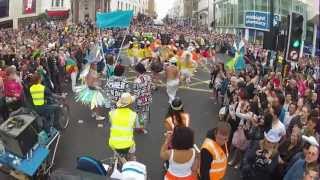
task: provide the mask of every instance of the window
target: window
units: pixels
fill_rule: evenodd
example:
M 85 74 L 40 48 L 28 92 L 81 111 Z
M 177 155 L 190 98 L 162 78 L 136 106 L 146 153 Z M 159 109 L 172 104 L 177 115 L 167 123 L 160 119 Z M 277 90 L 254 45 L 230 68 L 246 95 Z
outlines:
M 60 0 L 56 0 L 55 2 L 55 6 L 58 7 L 60 6 Z
M 0 17 L 5 17 L 9 16 L 9 0 L 0 0 Z
M 64 3 L 64 0 L 52 0 L 51 2 L 51 6 L 54 7 L 63 7 Z

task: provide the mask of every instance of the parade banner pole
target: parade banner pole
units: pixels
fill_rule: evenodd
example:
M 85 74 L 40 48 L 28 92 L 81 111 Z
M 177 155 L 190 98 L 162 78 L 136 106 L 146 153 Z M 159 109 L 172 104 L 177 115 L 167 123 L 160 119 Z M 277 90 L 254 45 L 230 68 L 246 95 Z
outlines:
M 118 64 L 118 61 L 120 57 L 120 52 L 121 54 L 122 47 L 127 35 L 129 32 L 130 25 L 126 30 L 125 34 L 120 47 L 119 50 L 116 61 L 116 64 Z

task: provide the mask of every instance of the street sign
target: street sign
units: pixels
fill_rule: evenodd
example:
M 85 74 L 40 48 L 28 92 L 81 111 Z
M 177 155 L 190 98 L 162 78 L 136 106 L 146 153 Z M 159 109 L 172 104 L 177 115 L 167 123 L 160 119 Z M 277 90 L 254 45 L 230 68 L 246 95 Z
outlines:
M 290 59 L 295 61 L 298 60 L 299 55 L 297 51 L 294 50 L 290 52 Z

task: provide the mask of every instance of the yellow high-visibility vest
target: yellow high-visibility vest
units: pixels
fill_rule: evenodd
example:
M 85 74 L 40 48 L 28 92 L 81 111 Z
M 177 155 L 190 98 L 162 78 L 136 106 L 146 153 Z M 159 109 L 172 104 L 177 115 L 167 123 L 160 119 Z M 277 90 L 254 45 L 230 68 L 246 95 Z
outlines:
M 30 92 L 33 102 L 34 105 L 37 106 L 41 106 L 45 104 L 45 99 L 44 101 L 45 93 L 45 86 L 44 86 L 41 84 L 35 84 L 30 87 Z
M 227 166 L 227 159 L 228 157 L 219 145 L 214 141 L 210 139 L 206 138 L 202 146 L 202 149 L 207 149 L 211 155 L 213 159 L 211 163 L 211 168 L 209 172 L 210 180 L 221 180 L 224 178 Z
M 121 109 L 116 109 L 109 112 L 109 115 L 111 124 L 109 142 L 109 146 L 113 149 L 125 149 L 131 147 L 135 144 L 133 137 L 134 136 L 133 131 L 134 126 L 137 115 L 135 112 L 128 108 L 119 108 Z
M 285 59 L 281 56 L 279 56 L 278 59 L 278 63 L 281 64 L 283 63 L 283 59 Z

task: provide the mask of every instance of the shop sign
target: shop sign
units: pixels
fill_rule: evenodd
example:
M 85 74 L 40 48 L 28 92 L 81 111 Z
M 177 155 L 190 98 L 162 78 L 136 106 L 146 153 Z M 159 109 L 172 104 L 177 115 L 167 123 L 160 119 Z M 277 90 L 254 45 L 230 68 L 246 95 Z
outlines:
M 23 14 L 31 14 L 36 13 L 36 0 L 23 0 Z
M 270 13 L 266 12 L 252 11 L 247 11 L 245 14 L 245 24 L 246 28 L 256 29 L 264 31 L 269 31 L 270 26 L 269 23 Z M 280 16 L 278 15 L 274 15 L 274 20 L 273 24 L 276 25 L 278 24 L 280 20 Z

